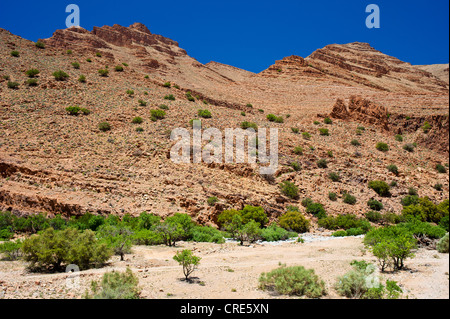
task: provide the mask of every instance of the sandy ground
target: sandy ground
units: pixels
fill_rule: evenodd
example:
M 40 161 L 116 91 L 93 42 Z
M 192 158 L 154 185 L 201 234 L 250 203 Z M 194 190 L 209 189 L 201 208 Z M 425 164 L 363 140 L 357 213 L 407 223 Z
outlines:
M 329 240 L 298 243 L 259 244 L 241 247 L 234 243 L 219 244 L 197 243 L 181 243 L 176 247 L 150 247 L 138 246 L 133 248 L 133 253 L 126 256 L 126 260 L 121 262 L 115 256 L 108 267 L 80 272 L 79 286 L 72 288 L 66 274 L 38 274 L 26 273 L 24 262 L 0 262 L 0 298 L 80 298 L 92 280 L 97 279 L 106 271 L 117 270 L 125 270 L 128 266 L 138 275 L 143 298 L 210 299 L 261 299 L 284 298 L 258 289 L 258 278 L 262 272 L 267 272 L 278 267 L 280 262 L 289 266 L 298 265 L 313 269 L 326 283 L 329 295 L 324 298 L 340 298 L 333 289 L 336 279 L 351 269 L 350 262 L 356 259 L 376 262 L 375 258 L 365 250 L 360 238 L 334 238 Z M 396 280 L 404 291 L 404 297 L 424 299 L 449 298 L 449 255 L 430 250 L 418 249 L 415 258 L 407 261 L 407 270 L 395 273 L 381 275 L 383 282 L 387 279 Z M 182 269 L 172 258 L 176 252 L 183 249 L 191 249 L 202 258 L 200 266 L 193 274 L 193 283 L 182 281 Z

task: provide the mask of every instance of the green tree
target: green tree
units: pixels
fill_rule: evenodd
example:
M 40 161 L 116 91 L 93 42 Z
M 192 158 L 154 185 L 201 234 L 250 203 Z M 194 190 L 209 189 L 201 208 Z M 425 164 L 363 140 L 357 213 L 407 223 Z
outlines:
M 195 256 L 191 250 L 184 250 L 178 253 L 172 258 L 179 263 L 179 265 L 183 266 L 183 271 L 186 281 L 189 281 L 189 277 L 197 268 L 200 262 L 201 258 L 197 256 Z

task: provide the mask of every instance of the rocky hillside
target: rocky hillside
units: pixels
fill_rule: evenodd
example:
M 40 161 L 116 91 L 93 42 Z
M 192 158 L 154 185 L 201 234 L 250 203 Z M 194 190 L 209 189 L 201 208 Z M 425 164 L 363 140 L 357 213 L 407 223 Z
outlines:
M 415 67 L 428 72 L 432 74 L 444 82 L 448 85 L 449 83 L 449 64 L 447 63 L 448 64 L 444 64 L 424 65 L 416 65 Z
M 435 171 L 436 163 L 448 164 L 448 156 L 438 146 L 448 147 L 448 91 L 445 84 L 428 72 L 413 68 L 407 63 L 388 57 L 364 44 L 332 45 L 318 51 L 307 58 L 289 57 L 258 75 L 218 63 L 201 64 L 181 49 L 175 41 L 153 34 L 140 23 L 128 27 L 117 26 L 96 28 L 92 31 L 76 28 L 56 31 L 52 38 L 44 39 L 45 49 L 0 28 L 0 210 L 10 210 L 18 214 L 39 213 L 74 215 L 89 212 L 99 214 L 137 214 L 146 211 L 165 216 L 178 212 L 187 212 L 200 222 L 213 224 L 221 210 L 232 208 L 240 209 L 245 205 L 261 205 L 274 220 L 290 205 L 300 206 L 301 199 L 308 197 L 323 204 L 329 214 L 366 213 L 368 200 L 374 198 L 382 201 L 387 211 L 400 212 L 400 200 L 412 186 L 423 196 L 428 196 L 437 202 L 446 198 L 449 188 L 449 176 Z M 172 130 L 179 127 L 190 129 L 189 120 L 199 117 L 198 109 L 208 109 L 213 117 L 202 120 L 203 126 L 221 129 L 240 127 L 243 121 L 254 122 L 260 127 L 279 129 L 279 169 L 274 176 L 260 176 L 257 165 L 237 164 L 174 164 L 169 157 L 172 142 L 169 137 Z M 367 186 L 370 180 L 383 180 L 394 185 L 389 198 L 381 198 Z M 281 193 L 279 183 L 288 180 L 299 187 L 299 199 L 291 199 Z M 347 191 L 358 199 L 355 205 L 345 204 L 342 198 Z M 65 108 L 76 105 L 89 111 L 71 115 Z M 380 152 L 374 147 L 379 141 L 390 145 L 389 152 Z M 151 110 L 164 109 L 164 118 L 154 121 Z M 271 113 L 283 118 L 283 123 L 269 122 L 266 117 Z M 58 81 L 52 74 L 60 69 L 69 76 Z M 387 165 L 396 165 L 400 171 L 397 175 L 387 170 Z M 109 123 L 111 129 L 103 132 L 98 125 L 103 122 Z M 213 206 L 208 205 L 207 199 L 214 196 L 220 200 Z M 339 173 L 340 179 L 336 182 L 329 178 L 329 173 Z M 333 124 L 324 124 L 324 117 L 332 114 Z M 26 71 L 36 69 L 40 72 L 31 79 Z M 404 144 L 417 145 L 412 152 L 404 150 Z M 426 134 L 422 129 L 425 120 L 432 126 Z M 337 193 L 337 202 L 329 199 L 329 192 Z M 342 113 L 332 110 L 338 100 Z M 320 159 L 326 159 L 326 168 L 317 164 Z M 400 132 L 403 136 L 402 143 L 394 136 Z M 109 70 L 105 77 L 99 74 L 99 70 Z M 442 191 L 435 188 L 435 184 L 442 184 Z M 325 136 L 319 129 L 329 129 Z M 293 150 L 301 146 L 302 152 Z

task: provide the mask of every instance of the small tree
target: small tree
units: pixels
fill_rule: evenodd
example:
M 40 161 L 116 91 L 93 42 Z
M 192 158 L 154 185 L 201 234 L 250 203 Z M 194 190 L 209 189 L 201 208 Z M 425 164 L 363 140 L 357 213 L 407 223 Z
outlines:
M 179 263 L 179 265 L 183 266 L 183 271 L 185 278 L 186 281 L 190 281 L 189 277 L 197 268 L 200 262 L 201 258 L 197 256 L 194 255 L 191 250 L 184 250 L 178 253 L 172 258 Z
M 115 254 L 120 256 L 120 260 L 123 261 L 124 259 L 124 255 L 131 252 L 133 233 L 129 227 L 108 225 L 104 225 L 99 228 L 98 233 L 98 237 L 104 242 L 113 250 Z

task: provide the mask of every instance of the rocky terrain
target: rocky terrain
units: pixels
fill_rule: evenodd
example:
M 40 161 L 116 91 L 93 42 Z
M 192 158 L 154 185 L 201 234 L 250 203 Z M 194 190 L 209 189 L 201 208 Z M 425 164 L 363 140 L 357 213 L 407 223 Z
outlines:
M 178 212 L 187 212 L 200 222 L 214 225 L 218 214 L 225 209 L 254 205 L 263 206 L 273 220 L 283 213 L 287 205 L 298 205 L 301 199 L 307 197 L 322 203 L 330 214 L 354 213 L 363 214 L 368 210 L 367 201 L 378 196 L 367 185 L 370 180 L 378 179 L 397 183 L 390 198 L 382 198 L 387 211 L 400 212 L 400 200 L 412 186 L 422 195 L 439 202 L 448 197 L 449 176 L 435 171 L 436 163 L 448 164 L 448 83 L 432 73 L 386 55 L 363 43 L 327 46 L 314 52 L 307 58 L 292 56 L 283 59 L 259 74 L 214 62 L 203 65 L 187 54 L 175 41 L 151 33 L 146 26 L 136 23 L 127 28 L 118 25 L 99 27 L 89 31 L 79 28 L 57 30 L 51 38 L 42 40 L 46 48 L 37 48 L 33 43 L 0 28 L 0 209 L 22 214 L 43 212 L 68 216 L 89 212 L 97 214 L 137 214 L 146 211 L 165 216 Z M 242 164 L 174 164 L 168 157 L 172 143 L 169 138 L 171 130 L 178 127 L 190 128 L 189 120 L 196 118 L 198 109 L 209 109 L 213 118 L 203 120 L 203 126 L 222 129 L 239 127 L 242 121 L 256 122 L 259 127 L 278 127 L 280 168 L 270 180 L 259 175 L 258 166 Z M 300 200 L 293 200 L 282 196 L 278 184 L 287 179 L 299 186 Z M 150 121 L 150 111 L 162 104 L 169 106 L 164 120 Z M 90 115 L 70 116 L 64 108 L 76 105 L 89 109 Z M 38 69 L 37 86 L 28 86 L 26 71 L 33 68 Z M 339 199 L 346 191 L 357 197 L 358 202 L 352 206 Z M 64 81 L 55 81 L 52 72 L 64 70 L 70 77 Z M 271 123 L 265 117 L 271 113 L 284 118 L 284 123 Z M 380 152 L 374 147 L 379 141 L 390 145 L 389 152 Z M 111 124 L 111 131 L 101 132 L 97 125 L 105 120 Z M 329 172 L 339 172 L 342 180 L 333 183 L 328 177 Z M 392 164 L 399 166 L 399 175 L 391 174 L 386 167 Z M 205 202 L 212 195 L 220 199 L 213 208 Z M 296 173 L 288 167 L 294 160 L 303 168 Z M 327 158 L 328 168 L 317 168 L 316 161 Z M 412 153 L 402 149 L 406 143 L 418 145 Z M 335 203 L 328 199 L 328 192 L 336 192 L 339 198 Z M 329 128 L 329 136 L 320 136 L 318 128 Z M 7 88 L 7 81 L 18 82 L 18 89 Z M 303 155 L 294 154 L 293 149 L 298 146 L 304 147 Z M 99 76 L 98 69 L 110 69 L 107 77 Z M 330 115 L 334 123 L 326 126 L 322 119 Z M 143 117 L 143 124 L 132 124 L 132 118 Z M 432 128 L 426 134 L 421 128 L 428 121 Z M 186 91 L 191 91 L 195 101 L 187 101 Z M 303 139 L 301 132 L 310 132 L 311 139 Z M 438 183 L 444 185 L 441 192 L 432 187 Z M 397 134 L 403 134 L 403 143 L 394 139 Z M 86 84 L 78 81 L 81 74 L 86 75 Z M 123 65 L 123 72 L 114 71 L 116 65 Z M 175 101 L 163 99 L 168 94 L 175 96 Z M 349 144 L 354 139 L 359 140 L 359 147 Z M 13 49 L 20 53 L 19 57 L 10 56 Z M 290 128 L 298 128 L 301 134 L 294 134 Z M 72 62 L 79 62 L 80 68 L 73 68 Z M 135 131 L 139 125 L 144 132 Z M 142 107 L 138 100 L 146 102 Z M 171 87 L 163 86 L 170 81 Z

